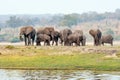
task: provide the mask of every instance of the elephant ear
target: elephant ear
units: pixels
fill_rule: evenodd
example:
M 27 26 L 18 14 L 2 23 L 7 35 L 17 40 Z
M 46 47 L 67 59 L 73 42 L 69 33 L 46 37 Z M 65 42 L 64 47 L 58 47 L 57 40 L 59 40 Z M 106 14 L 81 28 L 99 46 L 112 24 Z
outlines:
M 95 31 L 91 29 L 89 32 L 89 34 L 93 36 L 94 38 L 95 36 Z
M 27 35 L 33 31 L 34 30 L 33 27 L 26 27 L 25 35 L 26 34 Z

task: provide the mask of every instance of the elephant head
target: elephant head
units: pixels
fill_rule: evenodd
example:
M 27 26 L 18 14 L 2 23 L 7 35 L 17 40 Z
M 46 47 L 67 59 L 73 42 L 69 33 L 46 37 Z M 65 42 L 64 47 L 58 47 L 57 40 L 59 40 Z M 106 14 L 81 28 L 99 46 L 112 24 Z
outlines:
M 23 36 L 25 33 L 25 27 L 22 27 L 20 30 L 20 32 L 19 37 L 22 42 L 23 40 Z
M 96 46 L 100 45 L 100 41 L 102 34 L 100 30 L 99 29 L 95 30 L 91 29 L 89 32 L 89 33 L 94 39 L 94 45 Z
M 64 45 L 67 45 L 68 42 L 67 41 L 68 36 L 73 33 L 72 32 L 70 29 L 65 29 L 61 31 L 60 32 L 60 33 L 61 45 L 64 41 Z

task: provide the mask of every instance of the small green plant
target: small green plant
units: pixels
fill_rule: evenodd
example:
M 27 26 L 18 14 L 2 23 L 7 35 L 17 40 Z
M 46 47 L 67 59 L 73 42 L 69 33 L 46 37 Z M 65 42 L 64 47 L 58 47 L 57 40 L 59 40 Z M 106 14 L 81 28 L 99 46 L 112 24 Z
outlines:
M 4 48 L 9 49 L 15 49 L 15 47 L 11 45 L 8 45 Z
M 17 37 L 15 37 L 11 39 L 10 42 L 14 43 L 15 42 L 20 42 L 20 39 Z

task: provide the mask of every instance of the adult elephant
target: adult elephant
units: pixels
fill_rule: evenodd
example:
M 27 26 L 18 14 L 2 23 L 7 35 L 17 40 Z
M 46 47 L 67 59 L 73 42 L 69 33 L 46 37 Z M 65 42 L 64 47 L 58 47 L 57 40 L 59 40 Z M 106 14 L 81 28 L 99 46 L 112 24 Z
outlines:
M 110 35 L 106 35 L 102 36 L 101 40 L 101 44 L 104 45 L 104 43 L 108 43 L 112 45 L 110 46 L 113 46 L 113 39 L 112 35 L 108 34 Z
M 96 46 L 100 45 L 100 41 L 102 34 L 102 33 L 99 29 L 93 30 L 92 28 L 89 32 L 89 33 L 94 39 L 94 45 Z
M 64 46 L 68 45 L 68 43 L 67 39 L 70 34 L 72 34 L 72 31 L 69 29 L 65 29 L 60 31 L 60 37 L 61 43 L 62 45 L 64 41 Z
M 23 35 L 24 37 L 25 45 L 31 45 L 31 39 L 32 41 L 32 45 L 34 45 L 34 42 L 36 33 L 35 29 L 31 26 L 24 26 L 26 27 L 22 27 L 20 30 L 20 40 L 23 41 Z

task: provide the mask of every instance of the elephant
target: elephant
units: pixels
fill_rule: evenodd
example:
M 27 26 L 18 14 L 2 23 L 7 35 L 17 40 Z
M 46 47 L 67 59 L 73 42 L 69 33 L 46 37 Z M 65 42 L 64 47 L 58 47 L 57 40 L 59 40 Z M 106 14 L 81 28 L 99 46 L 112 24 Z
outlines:
M 96 29 L 93 30 L 92 28 L 90 31 L 89 29 L 89 33 L 94 39 L 94 45 L 96 46 L 100 45 L 100 41 L 102 34 L 102 32 L 98 29 L 94 30 Z
M 44 46 L 47 45 L 50 46 L 50 36 L 49 36 L 45 34 L 38 34 L 36 38 L 36 45 L 39 46 L 40 45 L 41 47 L 41 42 L 44 41 Z M 48 44 L 46 44 L 46 43 L 47 43 Z
M 52 40 L 52 45 L 54 42 L 54 28 L 52 27 L 45 27 L 44 29 L 40 29 L 37 31 L 37 35 L 41 34 L 45 34 L 49 36 L 50 36 L 50 40 Z
M 72 31 L 71 30 L 66 28 L 66 29 L 60 31 L 60 37 L 61 43 L 62 45 L 64 41 L 64 46 L 66 46 L 68 44 L 67 39 L 67 38 L 71 33 L 72 35 Z
M 83 36 L 75 33 L 73 33 L 69 35 L 67 39 L 68 43 L 69 47 L 70 46 L 74 43 L 77 45 L 75 46 L 80 46 L 80 42 L 83 40 Z
M 23 37 L 21 36 L 24 36 L 25 44 L 26 45 L 31 45 L 31 39 L 32 41 L 32 45 L 34 45 L 35 36 L 36 34 L 36 30 L 31 26 L 24 26 L 26 27 L 22 27 L 20 30 L 20 35 L 19 33 L 20 37 L 20 40 L 23 41 Z
M 86 38 L 84 34 L 83 36 L 83 31 L 81 30 L 76 30 L 72 33 L 76 34 L 80 34 L 78 35 L 82 37 L 82 39 L 80 41 L 81 45 L 84 46 L 85 46 L 86 42 Z
M 113 46 L 113 39 L 112 35 L 108 34 L 110 35 L 105 35 L 101 37 L 101 44 L 104 45 L 104 43 L 108 43 L 112 45 L 110 46 Z
M 60 37 L 60 33 L 58 31 L 54 31 L 54 40 L 56 44 L 55 43 L 56 47 L 58 44 L 58 40 Z M 52 46 L 54 43 L 53 41 L 53 43 Z

